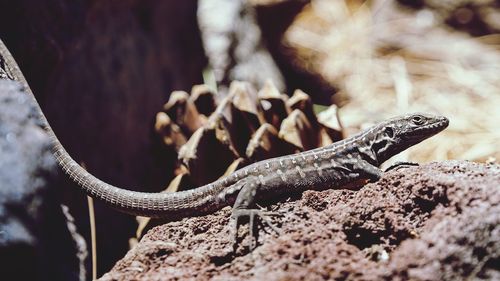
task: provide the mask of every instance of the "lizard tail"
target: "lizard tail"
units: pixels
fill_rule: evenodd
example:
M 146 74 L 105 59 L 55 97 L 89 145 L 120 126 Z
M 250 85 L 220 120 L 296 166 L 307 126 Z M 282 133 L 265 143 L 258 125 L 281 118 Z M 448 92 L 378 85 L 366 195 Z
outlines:
M 23 84 L 24 90 L 33 100 L 41 122 L 51 141 L 54 156 L 62 169 L 85 193 L 92 197 L 105 202 L 114 208 L 129 214 L 152 217 L 167 217 L 173 219 L 190 215 L 193 209 L 209 209 L 213 204 L 209 199 L 215 197 L 217 192 L 223 187 L 219 184 L 211 184 L 203 186 L 193 190 L 173 193 L 150 193 L 133 191 L 120 188 L 107 183 L 97 178 L 88 172 L 82 167 L 69 155 L 60 142 L 49 124 L 18 65 L 2 41 L 0 39 L 0 58 L 4 58 L 4 66 L 9 75 L 15 80 Z

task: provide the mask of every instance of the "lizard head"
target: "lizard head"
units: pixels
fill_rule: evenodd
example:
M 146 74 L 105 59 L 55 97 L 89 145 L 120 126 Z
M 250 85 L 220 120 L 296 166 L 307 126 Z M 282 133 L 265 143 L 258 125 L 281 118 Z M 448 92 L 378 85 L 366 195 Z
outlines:
M 423 113 L 413 113 L 410 114 L 390 119 L 377 125 L 377 133 L 372 141 L 372 150 L 376 153 L 378 161 L 381 163 L 396 154 L 436 134 L 448 127 L 449 121 L 446 117 L 442 116 Z

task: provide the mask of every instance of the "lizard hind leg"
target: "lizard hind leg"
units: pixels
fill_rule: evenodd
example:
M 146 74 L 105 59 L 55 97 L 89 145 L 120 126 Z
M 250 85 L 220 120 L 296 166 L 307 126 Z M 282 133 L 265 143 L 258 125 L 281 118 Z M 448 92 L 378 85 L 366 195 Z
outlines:
M 256 227 L 255 218 L 258 217 L 275 231 L 279 233 L 279 229 L 275 226 L 268 217 L 276 214 L 273 212 L 268 212 L 264 210 L 255 208 L 255 198 L 259 188 L 260 184 L 254 181 L 248 181 L 239 192 L 232 210 L 233 228 L 233 244 L 235 248 L 237 246 L 238 230 L 242 219 L 248 216 L 249 228 L 249 233 L 252 240 L 250 247 L 253 250 L 257 245 L 257 232 L 255 232 Z

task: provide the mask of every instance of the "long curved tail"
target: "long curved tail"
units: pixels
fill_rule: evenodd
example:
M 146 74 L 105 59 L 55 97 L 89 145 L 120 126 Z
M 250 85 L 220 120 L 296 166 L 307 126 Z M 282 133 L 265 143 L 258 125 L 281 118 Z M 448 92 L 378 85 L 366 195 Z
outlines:
M 206 209 L 210 209 L 211 203 L 208 199 L 216 196 L 209 196 L 214 195 L 220 191 L 223 186 L 216 183 L 203 186 L 194 190 L 172 193 L 151 193 L 132 191 L 124 189 L 105 183 L 88 172 L 83 168 L 69 155 L 60 142 L 49 124 L 18 65 L 2 41 L 0 39 L 0 57 L 3 57 L 5 70 L 15 80 L 23 84 L 24 90 L 33 100 L 41 122 L 45 130 L 51 139 L 52 145 L 53 153 L 58 163 L 65 173 L 87 194 L 97 199 L 105 202 L 114 208 L 126 213 L 137 215 L 153 217 L 181 217 L 190 215 L 193 211 L 203 206 Z

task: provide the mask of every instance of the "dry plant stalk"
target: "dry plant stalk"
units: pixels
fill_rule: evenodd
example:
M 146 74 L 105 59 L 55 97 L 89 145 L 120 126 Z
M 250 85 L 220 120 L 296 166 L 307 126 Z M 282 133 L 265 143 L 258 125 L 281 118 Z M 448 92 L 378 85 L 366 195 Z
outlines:
M 475 38 L 464 33 L 456 32 L 445 26 L 439 13 L 431 9 L 410 10 L 392 1 L 343 1 L 313 0 L 296 19 L 286 34 L 286 43 L 294 52 L 298 64 L 322 76 L 341 90 L 336 97 L 341 106 L 341 120 L 349 132 L 356 131 L 374 121 L 406 112 L 419 111 L 438 112 L 450 118 L 450 127 L 437 136 L 399 156 L 398 160 L 409 160 L 421 162 L 448 159 L 464 159 L 478 161 L 486 161 L 492 157 L 500 160 L 500 132 L 498 124 L 500 119 L 500 37 L 494 34 Z

